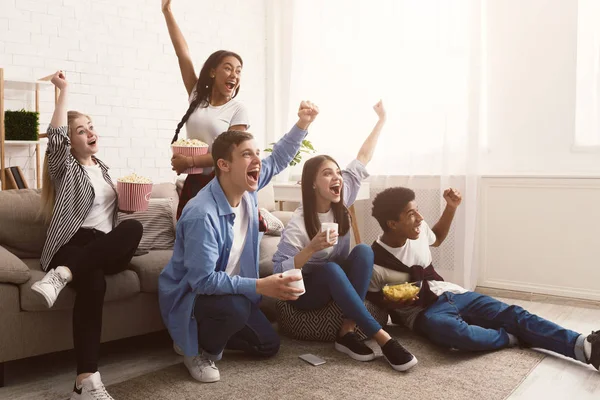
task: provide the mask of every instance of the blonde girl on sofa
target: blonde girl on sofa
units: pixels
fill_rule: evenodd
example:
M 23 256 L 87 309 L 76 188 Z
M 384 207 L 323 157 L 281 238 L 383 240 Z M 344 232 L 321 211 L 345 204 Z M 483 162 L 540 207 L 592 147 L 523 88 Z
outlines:
M 373 108 L 378 117 L 378 121 L 360 149 L 356 158 L 342 172 L 334 159 L 325 155 L 313 157 L 304 164 L 302 175 L 302 206 L 297 209 L 284 231 L 276 253 L 273 258 L 275 275 L 294 269 L 301 269 L 307 293 L 288 303 L 300 310 L 313 310 L 323 308 L 333 299 L 343 311 L 345 317 L 335 341 L 335 349 L 358 361 L 370 361 L 376 357 L 372 349 L 362 342 L 355 333 L 357 324 L 368 337 L 372 337 L 381 347 L 384 356 L 394 370 L 405 371 L 417 364 L 417 359 L 386 332 L 365 307 L 364 302 L 373 269 L 373 252 L 367 245 L 359 244 L 350 251 L 350 218 L 347 208 L 355 202 L 362 180 L 368 177 L 366 166 L 371 159 L 386 118 L 384 106 L 380 100 Z M 338 228 L 329 232 L 322 228 L 327 224 L 337 224 Z
M 75 111 L 67 111 L 68 83 L 63 72 L 58 70 L 50 80 L 61 91 L 48 130 L 48 145 L 43 169 L 42 215 L 49 225 L 41 259 L 41 266 L 47 273 L 43 279 L 33 284 L 32 288 L 49 307 L 53 306 L 61 291 L 68 285 L 74 289 L 76 294 L 73 312 L 73 338 L 77 364 L 77 375 L 71 400 L 112 400 L 102 382 L 98 366 L 104 297 L 106 289 L 105 276 L 118 273 L 126 269 L 142 237 L 142 224 L 135 220 L 125 220 L 116 227 L 117 213 L 117 193 L 108 172 L 108 166 L 95 156 L 99 147 L 99 138 L 90 117 Z M 47 332 L 47 338 L 52 341 L 52 332 Z

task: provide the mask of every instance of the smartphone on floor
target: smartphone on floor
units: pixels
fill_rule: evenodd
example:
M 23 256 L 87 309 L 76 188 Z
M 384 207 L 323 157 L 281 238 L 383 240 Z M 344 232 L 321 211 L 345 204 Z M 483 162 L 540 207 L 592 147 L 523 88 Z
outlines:
M 300 355 L 299 358 L 314 366 L 323 365 L 326 361 L 319 357 L 312 354 L 303 354 L 305 355 Z

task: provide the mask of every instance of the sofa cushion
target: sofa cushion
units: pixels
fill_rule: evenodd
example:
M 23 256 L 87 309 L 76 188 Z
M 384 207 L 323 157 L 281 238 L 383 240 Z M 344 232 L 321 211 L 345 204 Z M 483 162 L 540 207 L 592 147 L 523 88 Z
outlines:
M 152 293 L 158 293 L 158 277 L 159 275 L 170 260 L 173 253 L 173 250 L 152 250 L 147 254 L 133 258 L 130 264 L 133 269 L 137 274 L 140 280 L 141 288 L 141 292 Z
M 280 237 L 274 236 L 264 235 L 260 242 L 259 247 L 259 275 L 262 278 L 273 274 L 273 264 L 272 259 L 275 252 L 280 241 Z
M 179 201 L 179 197 L 176 186 L 175 184 L 166 182 L 164 183 L 154 184 L 152 189 L 151 198 L 169 198 L 173 200 L 171 205 L 173 212 L 173 225 L 176 226 L 176 213 Z
M 273 211 L 272 214 L 282 222 L 285 227 L 288 224 L 292 217 L 294 213 L 294 211 Z
M 41 254 L 45 239 L 47 228 L 40 217 L 39 212 L 41 205 L 41 200 L 40 191 L 36 189 L 20 189 L 18 190 L 12 190 L 0 191 L 0 235 L 0 244 L 5 248 L 20 258 L 39 258 Z
M 275 204 L 274 191 L 273 182 L 270 183 L 257 192 L 257 198 L 259 207 L 267 209 L 269 211 L 275 210 Z
M 119 213 L 119 223 L 129 219 L 134 219 L 140 222 L 143 227 L 143 232 L 141 240 L 137 248 L 143 250 L 162 249 L 160 250 L 172 249 L 175 241 L 175 228 L 173 224 L 174 217 L 172 205 L 173 201 L 171 198 L 151 198 L 148 207 L 146 211 L 131 213 Z
M 53 307 L 49 310 L 44 300 L 36 293 L 30 289 L 33 283 L 43 278 L 45 274 L 41 269 L 40 263 L 39 259 L 24 259 L 23 262 L 29 267 L 31 275 L 29 280 L 19 286 L 20 292 L 21 309 L 26 311 L 68 310 L 73 308 L 75 296 L 75 290 L 68 286 L 62 291 Z M 130 270 L 126 270 L 117 274 L 106 276 L 107 290 L 106 288 L 105 302 L 127 299 L 134 296 L 140 292 L 140 282 L 136 273 Z
M 29 267 L 16 256 L 1 246 L 0 247 L 0 283 L 7 283 L 20 284 L 26 282 L 30 277 Z
M 299 310 L 288 302 L 277 300 L 276 309 L 277 309 L 279 328 L 281 333 L 294 339 L 312 341 L 335 341 L 339 330 L 343 320 L 343 313 L 337 304 L 332 301 L 322 308 L 308 311 Z M 378 323 L 383 327 L 387 326 L 388 318 L 388 312 L 365 299 L 364 303 L 367 309 Z M 366 335 L 358 328 L 357 333 L 361 339 L 365 339 Z
M 268 211 L 264 208 L 260 208 L 259 211 L 266 225 L 266 230 L 265 234 L 273 236 L 281 236 L 282 232 L 284 228 L 284 224 L 276 217 L 272 213 Z

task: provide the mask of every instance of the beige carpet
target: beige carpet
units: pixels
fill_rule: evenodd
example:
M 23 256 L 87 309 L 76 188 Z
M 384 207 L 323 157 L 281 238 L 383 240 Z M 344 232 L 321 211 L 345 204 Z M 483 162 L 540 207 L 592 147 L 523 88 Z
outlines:
M 416 355 L 419 361 L 418 365 L 404 374 L 391 369 L 383 357 L 367 363 L 357 362 L 335 351 L 332 344 L 304 342 L 283 338 L 280 353 L 272 359 L 256 361 L 236 352 L 227 353 L 222 361 L 217 364 L 221 374 L 221 382 L 202 385 L 191 378 L 182 363 L 134 379 L 110 386 L 109 391 L 116 400 L 130 400 L 163 399 L 167 400 L 210 399 L 355 399 L 457 400 L 470 399 L 505 399 L 543 358 L 543 354 L 529 350 L 514 348 L 491 353 L 469 354 L 441 349 L 406 330 L 398 327 L 390 327 L 390 334 L 401 339 L 401 343 Z M 314 367 L 297 358 L 305 353 L 311 353 L 326 359 L 326 364 Z

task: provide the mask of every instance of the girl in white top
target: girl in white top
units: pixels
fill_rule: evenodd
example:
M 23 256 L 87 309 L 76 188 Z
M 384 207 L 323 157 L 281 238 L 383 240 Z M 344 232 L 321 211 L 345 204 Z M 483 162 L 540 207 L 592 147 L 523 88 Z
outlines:
M 338 332 L 334 347 L 357 361 L 369 361 L 375 358 L 374 352 L 359 339 L 354 332 L 357 326 L 369 337 L 373 338 L 381 347 L 384 356 L 393 368 L 403 372 L 417 363 L 417 359 L 388 334 L 366 309 L 364 302 L 373 268 L 373 251 L 368 245 L 358 244 L 350 253 L 350 219 L 347 208 L 354 203 L 362 180 L 369 176 L 365 167 L 371 159 L 381 130 L 385 122 L 386 115 L 382 101 L 373 106 L 379 120 L 359 151 L 356 159 L 349 164 L 346 170 L 341 171 L 337 163 L 329 156 L 316 156 L 305 163 L 302 175 L 302 207 L 297 209 L 284 231 L 273 260 L 275 274 L 294 269 L 301 269 L 307 293 L 289 303 L 300 310 L 313 310 L 323 308 L 333 299 L 343 311 L 345 318 Z M 326 222 L 338 224 L 339 237 L 335 231 L 321 232 L 321 225 Z
M 187 44 L 176 22 L 171 10 L 171 0 L 162 0 L 162 8 L 172 43 L 179 61 L 180 70 L 189 98 L 190 106 L 177 127 L 173 141 L 177 140 L 180 131 L 185 123 L 188 138 L 201 140 L 209 145 L 209 153 L 204 155 L 188 156 L 176 154 L 172 157 L 172 169 L 179 174 L 191 167 L 205 168 L 203 174 L 187 175 L 178 205 L 177 218 L 181 215 L 183 208 L 213 177 L 213 161 L 210 152 L 213 141 L 219 135 L 228 130 L 246 131 L 249 127 L 249 120 L 247 110 L 243 104 L 234 99 L 239 92 L 243 62 L 240 56 L 230 51 L 220 50 L 211 54 L 205 62 L 197 77 Z

